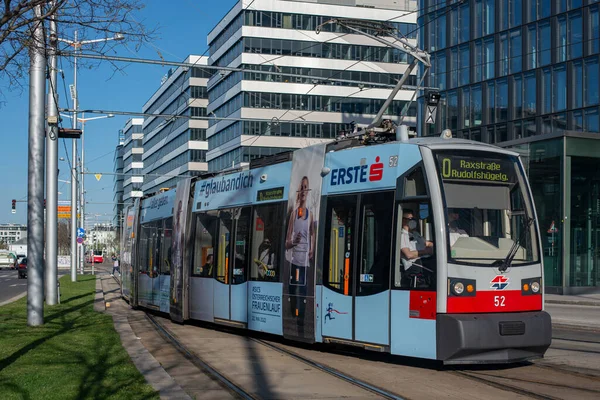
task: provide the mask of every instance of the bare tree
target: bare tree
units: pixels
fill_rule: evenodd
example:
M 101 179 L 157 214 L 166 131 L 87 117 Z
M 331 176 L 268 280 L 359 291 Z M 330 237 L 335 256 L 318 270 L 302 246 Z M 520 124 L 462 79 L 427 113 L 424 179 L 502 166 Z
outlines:
M 53 18 L 57 21 L 58 29 L 58 36 L 62 38 L 70 38 L 74 29 L 79 30 L 79 39 L 110 37 L 116 34 L 122 34 L 124 39 L 120 42 L 132 43 L 138 49 L 143 43 L 151 40 L 155 30 L 149 30 L 143 23 L 136 20 L 134 14 L 144 8 L 144 2 L 140 0 L 57 0 L 51 8 L 49 0 L 1 0 L 0 5 L 0 78 L 4 81 L 3 86 L 13 89 L 22 87 L 22 80 L 28 72 L 29 63 L 28 50 L 35 46 L 47 47 L 45 43 L 34 43 L 31 33 L 34 26 L 42 21 Z M 86 47 L 86 51 L 104 54 L 113 48 L 117 43 L 104 41 Z M 34 8 L 38 6 L 42 6 L 43 12 L 41 18 L 35 18 Z
M 57 238 L 58 248 L 59 254 L 70 254 L 70 225 L 68 220 L 59 220 L 57 228 Z

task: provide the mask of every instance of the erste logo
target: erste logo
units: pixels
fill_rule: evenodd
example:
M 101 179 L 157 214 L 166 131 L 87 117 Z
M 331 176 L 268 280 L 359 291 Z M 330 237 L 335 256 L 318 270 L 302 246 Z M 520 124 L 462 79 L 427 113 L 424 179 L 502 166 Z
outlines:
M 373 182 L 383 180 L 384 164 L 380 162 L 381 158 L 377 155 L 373 164 L 357 165 L 345 168 L 340 168 L 332 169 L 330 181 L 331 186 L 352 184 L 359 183 Z

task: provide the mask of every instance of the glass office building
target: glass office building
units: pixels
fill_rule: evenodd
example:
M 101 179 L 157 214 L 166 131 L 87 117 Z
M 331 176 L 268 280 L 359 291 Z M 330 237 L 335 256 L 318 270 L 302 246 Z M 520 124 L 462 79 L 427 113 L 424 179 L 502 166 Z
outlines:
M 600 155 L 599 122 L 600 90 L 599 70 L 600 40 L 600 3 L 592 0 L 482 0 L 461 1 L 420 0 L 420 46 L 432 55 L 432 67 L 425 85 L 439 88 L 441 97 L 435 124 L 425 124 L 425 118 L 419 118 L 421 135 L 437 135 L 448 127 L 456 137 L 492 143 L 517 150 L 522 154 L 533 188 L 538 214 L 542 226 L 547 290 L 556 293 L 575 293 L 600 289 L 600 256 L 598 244 L 600 232 L 598 187 L 600 179 L 596 177 L 594 165 Z

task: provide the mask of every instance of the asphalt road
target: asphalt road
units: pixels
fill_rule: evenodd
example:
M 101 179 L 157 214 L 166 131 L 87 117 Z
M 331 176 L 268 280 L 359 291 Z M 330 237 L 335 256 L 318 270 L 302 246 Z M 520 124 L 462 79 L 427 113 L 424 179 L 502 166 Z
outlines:
M 17 270 L 3 269 L 0 272 L 0 305 L 20 295 L 24 294 L 27 290 L 27 279 L 18 279 L 18 274 Z M 60 277 L 67 273 L 67 270 L 58 270 L 59 277 Z
M 18 279 L 18 274 L 17 270 L 3 269 L 0 272 L 0 304 L 1 304 L 27 291 L 27 279 Z

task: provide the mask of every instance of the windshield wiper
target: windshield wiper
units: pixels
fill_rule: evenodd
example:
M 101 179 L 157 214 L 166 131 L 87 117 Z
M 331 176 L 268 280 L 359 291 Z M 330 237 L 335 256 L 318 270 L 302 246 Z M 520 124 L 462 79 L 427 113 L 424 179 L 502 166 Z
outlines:
M 533 218 L 526 218 L 523 224 L 524 228 L 521 233 L 521 234 L 513 244 L 507 255 L 505 259 L 495 261 L 492 265 L 493 267 L 497 267 L 500 272 L 505 272 L 511 265 L 513 260 L 516 255 L 521 242 L 523 241 L 525 234 L 528 233 L 533 222 Z

